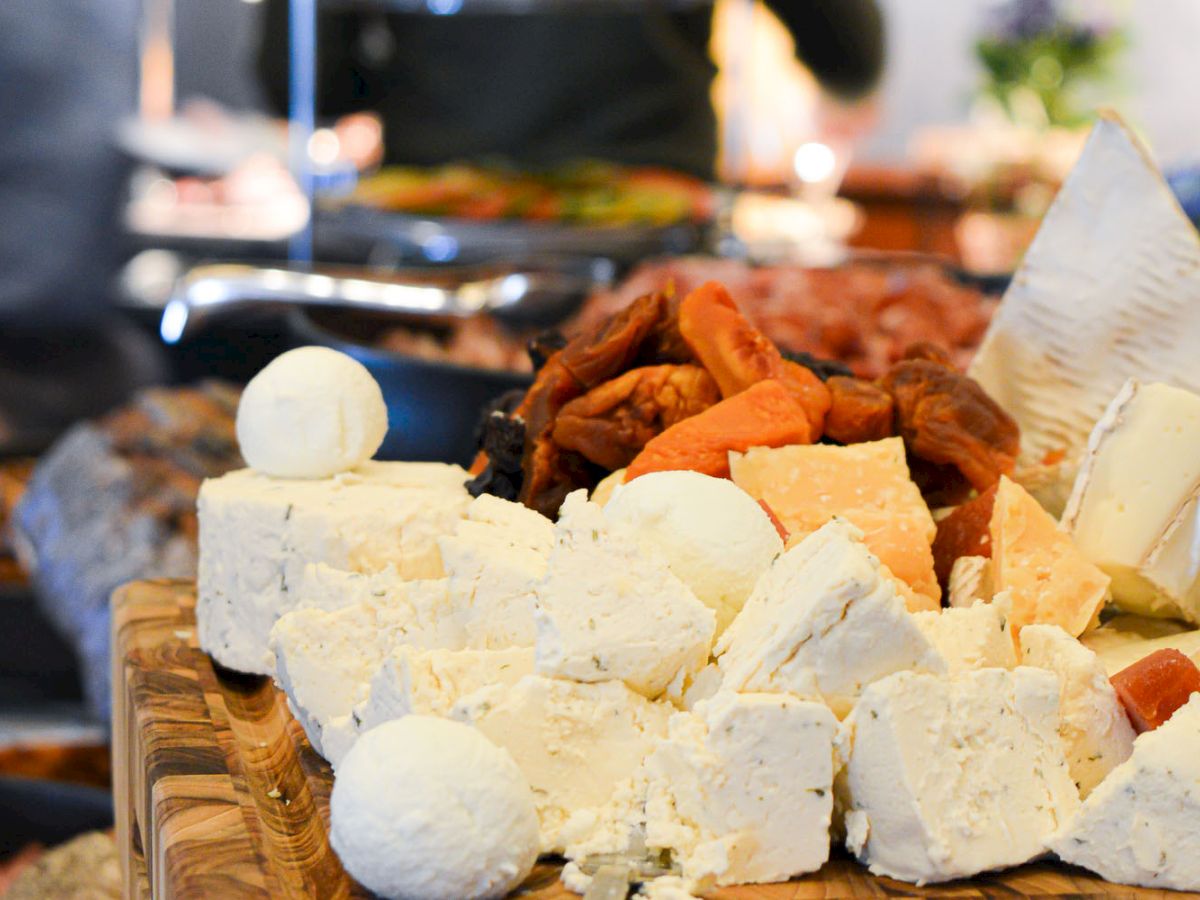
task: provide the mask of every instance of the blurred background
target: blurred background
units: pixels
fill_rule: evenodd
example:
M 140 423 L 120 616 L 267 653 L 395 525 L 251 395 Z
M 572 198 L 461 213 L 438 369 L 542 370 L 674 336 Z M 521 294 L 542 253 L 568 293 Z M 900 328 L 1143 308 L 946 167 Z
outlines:
M 1190 0 L 770 0 L 203 0 L 57 0 L 52 4 L 0 4 L 0 540 L 0 888 L 15 896 L 116 896 L 111 842 L 94 833 L 48 855 L 43 850 L 110 823 L 107 715 L 110 701 L 108 594 L 123 581 L 150 576 L 191 577 L 196 563 L 194 499 L 201 480 L 241 465 L 232 428 L 240 384 L 280 351 L 309 342 L 339 347 L 361 359 L 383 384 L 392 425 L 383 452 L 392 457 L 468 461 L 480 410 L 492 397 L 531 378 L 528 340 L 550 328 L 568 336 L 668 280 L 682 291 L 712 277 L 725 281 L 753 320 L 786 348 L 841 360 L 866 377 L 881 373 L 910 340 L 939 341 L 964 365 L 1100 108 L 1114 108 L 1146 139 L 1192 221 L 1200 218 L 1200 5 Z

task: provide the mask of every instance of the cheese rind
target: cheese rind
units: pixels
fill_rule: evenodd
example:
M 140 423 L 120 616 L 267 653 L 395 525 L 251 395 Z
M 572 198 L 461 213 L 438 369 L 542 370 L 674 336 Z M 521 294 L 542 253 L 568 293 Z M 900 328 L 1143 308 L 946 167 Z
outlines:
M 990 601 L 994 594 L 991 562 L 990 558 L 979 556 L 965 556 L 955 559 L 948 578 L 948 602 L 950 607 L 972 607 L 978 600 Z
M 1002 475 L 996 495 L 989 527 L 991 540 L 993 584 L 997 592 L 1008 592 L 1012 605 L 1010 621 L 1015 636 L 1024 625 L 1039 623 L 1058 625 L 1075 637 L 1096 624 L 1108 594 L 1109 578 L 1086 559 L 1054 519 L 1021 486 Z
M 1200 539 L 1200 406 L 1200 395 L 1164 384 L 1142 384 L 1131 378 L 1108 406 L 1089 436 L 1085 458 L 1063 517 L 1063 524 L 1084 554 L 1111 577 L 1114 600 L 1125 610 L 1146 615 L 1178 617 L 1200 624 L 1200 561 L 1193 550 Z
M 670 720 L 668 737 L 660 742 L 647 761 L 646 843 L 649 848 L 669 848 L 685 879 L 701 883 L 732 884 L 774 882 L 819 869 L 828 858 L 832 810 L 833 744 L 838 722 L 826 706 L 783 694 L 735 693 L 723 691 L 697 705 L 692 713 L 678 713 Z
M 658 697 L 675 680 L 697 672 L 707 663 L 715 626 L 715 613 L 699 601 L 660 556 L 637 544 L 632 535 L 609 524 L 600 508 L 579 491 L 570 495 L 563 505 L 545 578 L 535 586 L 536 664 L 538 673 L 590 683 L 618 679 L 648 698 Z
M 1095 654 L 1056 625 L 1030 625 L 1021 630 L 1020 639 L 1022 664 L 1050 670 L 1060 678 L 1060 732 L 1072 775 L 1083 799 L 1115 768 L 1131 755 L 1135 733 L 1101 663 Z
M 1200 371 L 1195 362 L 1195 348 L 1200 345 L 1200 239 L 1146 150 L 1125 124 L 1110 115 L 1100 118 L 1012 280 L 968 372 L 1019 424 L 1027 462 L 1039 463 L 1050 453 L 1065 453 L 1069 463 L 1077 464 L 1092 426 L 1128 377 L 1165 381 L 1200 393 Z
M 368 730 L 386 721 L 412 714 L 448 716 L 456 703 L 470 693 L 495 684 L 512 685 L 525 676 L 533 673 L 533 649 L 528 647 L 499 650 L 423 650 L 402 644 L 386 654 L 370 681 L 368 697 L 354 709 L 361 731 Z
M 446 482 L 466 475 L 458 466 L 369 462 L 354 471 L 323 480 L 274 479 L 245 469 L 202 483 L 198 503 L 200 528 L 197 597 L 198 634 L 202 648 L 222 664 L 239 671 L 268 674 L 275 668 L 266 644 L 272 624 L 284 613 L 299 606 L 293 591 L 307 564 L 325 563 L 343 570 L 371 573 L 393 565 L 405 579 L 440 577 L 441 565 L 436 539 L 454 528 L 470 499 L 461 483 L 449 488 Z
M 947 678 L 902 671 L 868 687 L 843 726 L 842 742 L 846 765 L 837 785 L 842 808 L 846 810 L 847 847 L 874 873 L 920 884 L 950 880 L 1028 862 L 1044 853 L 1052 833 L 1077 810 L 1079 801 L 1057 733 L 1059 683 L 1053 673 L 1020 666 L 1014 670 L 982 669 Z
M 914 590 L 915 609 L 937 609 L 940 590 L 933 568 L 932 542 L 937 530 L 929 510 L 909 473 L 902 439 L 896 437 L 846 446 L 819 445 L 755 448 L 743 454 L 730 453 L 732 481 L 756 499 L 765 501 L 790 534 L 789 544 L 794 544 L 838 515 L 862 530 L 867 547 L 898 577 Z
M 1131 757 L 1107 776 L 1085 801 L 1078 813 L 1053 837 L 1052 848 L 1064 861 L 1087 868 L 1114 883 L 1190 891 L 1200 890 L 1200 744 L 1200 694 L 1196 694 L 1161 727 L 1137 736 Z
M 481 689 L 460 700 L 452 711 L 452 718 L 475 725 L 490 740 L 509 751 L 534 790 L 540 824 L 542 853 L 565 850 L 564 829 L 573 816 L 594 815 L 609 802 L 617 786 L 632 778 L 654 746 L 655 739 L 666 736 L 670 706 L 648 701 L 618 681 L 585 684 L 533 675 L 523 678 L 513 686 L 497 685 Z
M 943 673 L 947 666 L 900 600 L 892 580 L 883 574 L 878 561 L 861 542 L 861 532 L 845 522 L 835 519 L 784 553 L 760 579 L 741 613 L 721 636 L 715 648 L 724 690 L 751 692 L 788 692 L 801 697 L 822 699 L 840 715 L 845 714 L 866 685 L 903 668 Z
M 917 626 L 946 662 L 949 674 L 987 667 L 1012 668 L 1018 664 L 1008 623 L 1010 605 L 1006 596 L 1002 595 L 991 602 L 977 601 L 973 606 L 921 612 L 912 614 Z

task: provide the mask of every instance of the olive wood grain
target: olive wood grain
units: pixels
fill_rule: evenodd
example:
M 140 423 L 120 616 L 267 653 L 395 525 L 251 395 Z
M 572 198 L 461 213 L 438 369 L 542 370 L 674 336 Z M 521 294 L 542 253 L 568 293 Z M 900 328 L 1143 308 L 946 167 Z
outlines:
M 155 581 L 127 584 L 113 596 L 113 762 L 116 826 L 127 899 L 177 898 L 363 898 L 372 896 L 345 873 L 328 842 L 328 808 L 332 770 L 312 749 L 270 679 L 240 675 L 218 667 L 197 647 L 194 589 L 188 582 Z M 972 898 L 993 897 L 1184 897 L 1180 893 L 1113 886 L 1083 871 L 1046 862 L 971 880 L 922 888 L 872 875 L 841 853 L 819 872 L 784 884 L 724 888 L 714 895 L 727 900 L 806 900 L 812 898 L 915 896 Z M 522 887 L 520 896 L 542 900 L 574 898 L 558 881 L 558 865 L 541 862 Z

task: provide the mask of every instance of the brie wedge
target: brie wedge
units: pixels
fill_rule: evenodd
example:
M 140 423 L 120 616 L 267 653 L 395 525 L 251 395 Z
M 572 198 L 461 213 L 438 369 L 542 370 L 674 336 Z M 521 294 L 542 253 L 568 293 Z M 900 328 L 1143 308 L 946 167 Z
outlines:
M 1182 618 L 1200 624 L 1200 507 L 1200 395 L 1164 384 L 1141 384 L 1132 378 L 1124 385 L 1091 431 L 1085 458 L 1063 516 L 1063 523 L 1083 553 L 1112 578 L 1114 602 L 1127 611 L 1148 615 Z
M 1145 147 L 1119 120 L 1109 114 L 1097 122 L 1076 165 L 1067 177 L 1000 305 L 968 372 L 1020 425 L 1024 463 L 1043 464 L 1049 454 L 1066 454 L 1065 478 L 1081 460 L 1088 432 L 1128 377 L 1165 381 L 1200 393 L 1200 368 L 1196 364 L 1196 349 L 1200 344 L 1200 236 L 1181 209 Z

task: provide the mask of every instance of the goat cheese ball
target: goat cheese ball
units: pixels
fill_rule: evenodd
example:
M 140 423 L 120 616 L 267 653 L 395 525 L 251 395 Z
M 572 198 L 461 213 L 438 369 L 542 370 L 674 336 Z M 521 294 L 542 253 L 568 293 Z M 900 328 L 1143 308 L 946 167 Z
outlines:
M 438 717 L 410 715 L 385 723 L 365 733 L 343 759 L 337 771 L 331 798 L 331 843 L 349 874 L 382 898 L 394 900 L 458 900 L 503 897 L 530 873 L 539 852 L 539 827 L 532 790 L 508 751 L 495 745 L 471 726 Z
M 632 530 L 640 544 L 652 547 L 664 556 L 672 572 L 690 588 L 699 600 L 714 610 L 717 618 L 716 634 L 720 634 L 740 611 L 758 579 L 785 546 L 775 526 L 757 501 L 729 480 L 690 471 L 664 471 L 643 475 L 617 488 L 603 510 L 612 524 Z
M 346 354 L 327 348 L 312 346 L 285 352 L 262 369 L 247 385 L 237 409 L 236 428 L 242 455 L 250 467 L 272 477 L 321 479 L 354 468 L 372 457 L 381 445 L 388 427 L 387 410 L 380 387 L 363 365 Z

